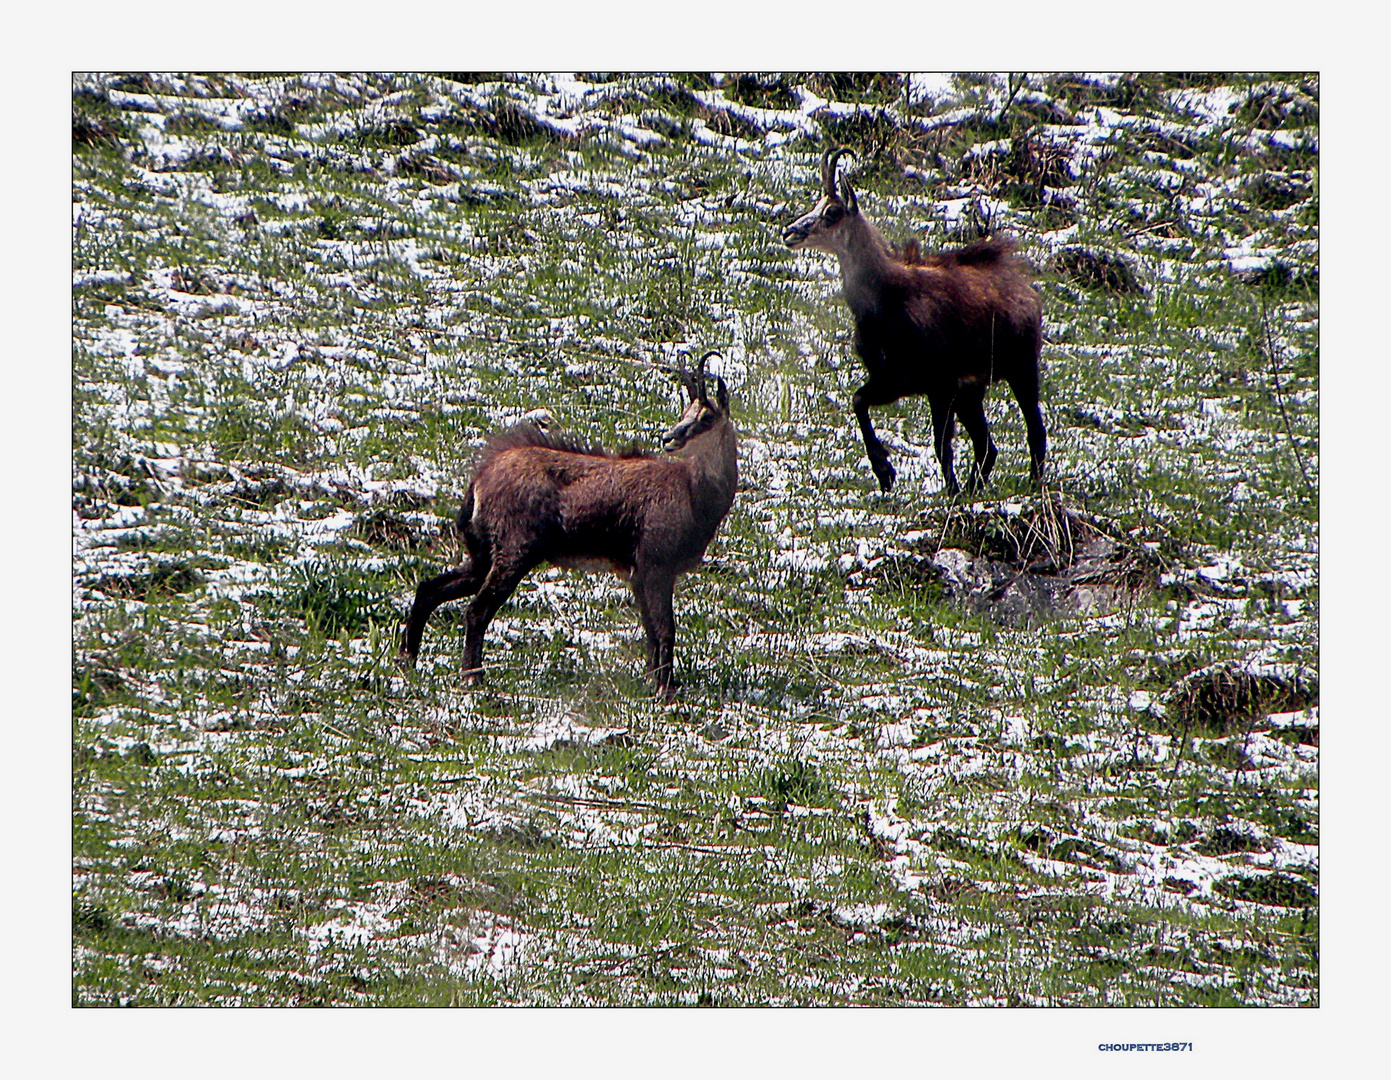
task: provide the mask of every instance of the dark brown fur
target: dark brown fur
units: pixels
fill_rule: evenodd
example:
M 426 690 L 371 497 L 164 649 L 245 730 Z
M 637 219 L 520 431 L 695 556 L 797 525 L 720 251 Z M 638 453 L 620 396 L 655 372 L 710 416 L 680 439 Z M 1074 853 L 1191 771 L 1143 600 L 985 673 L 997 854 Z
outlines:
M 836 190 L 835 162 L 843 151 L 833 151 L 823 159 L 823 196 L 813 209 L 784 230 L 787 246 L 819 248 L 839 256 L 845 295 L 855 322 L 855 346 L 870 376 L 852 400 L 872 468 L 884 492 L 890 490 L 896 474 L 870 422 L 868 410 L 918 393 L 928 396 L 933 421 L 934 444 L 948 492 L 959 491 L 952 463 L 955 420 L 959 418 L 972 439 L 976 459 L 970 486 L 984 484 L 997 457 L 982 405 L 988 385 L 1000 379 L 1010 383 L 1028 430 L 1032 476 L 1040 479 L 1046 455 L 1046 434 L 1039 406 L 1039 363 L 1042 339 L 1041 303 L 1024 264 L 1014 255 L 1014 245 L 1005 238 L 988 238 L 954 251 L 924 256 L 914 239 L 895 254 L 876 228 L 859 213 L 854 191 L 842 176 Z
M 692 399 L 680 421 L 663 440 L 672 454 L 662 457 L 634 451 L 619 455 L 522 423 L 491 436 L 480 454 L 457 523 L 468 556 L 459 567 L 422 582 L 403 633 L 400 655 L 408 665 L 414 664 L 428 616 L 444 602 L 477 593 L 466 615 L 465 676 L 471 679 L 481 671 L 483 638 L 490 620 L 529 571 L 543 563 L 593 571 L 612 571 L 630 580 L 647 637 L 649 673 L 668 697 L 674 692 L 673 659 L 675 629 L 672 593 L 677 576 L 696 567 L 732 503 L 737 479 L 737 438 L 729 418 L 727 391 L 717 377 L 714 401 L 705 395 L 703 360 L 699 382 L 682 375 Z

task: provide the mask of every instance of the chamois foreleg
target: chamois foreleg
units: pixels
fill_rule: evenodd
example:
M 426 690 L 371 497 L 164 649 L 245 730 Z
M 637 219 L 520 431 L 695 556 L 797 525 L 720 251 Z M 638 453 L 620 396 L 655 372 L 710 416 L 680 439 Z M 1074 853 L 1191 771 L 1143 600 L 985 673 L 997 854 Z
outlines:
M 442 604 L 476 592 L 483 578 L 486 567 L 480 566 L 476 560 L 466 559 L 462 565 L 421 582 L 402 635 L 399 657 L 401 664 L 406 667 L 414 666 L 428 617 Z
M 648 676 L 652 678 L 668 700 L 675 697 L 674 664 L 675 620 L 674 615 L 674 596 L 675 574 L 665 569 L 647 568 L 634 571 L 632 585 L 647 639 Z
M 869 380 L 854 393 L 852 403 L 872 469 L 878 480 L 882 491 L 889 492 L 896 477 L 896 471 L 889 461 L 887 453 L 876 435 L 868 413 L 869 408 L 891 403 L 901 397 L 882 384 L 876 385 L 872 375 Z
M 956 414 L 972 440 L 975 457 L 975 465 L 967 484 L 968 490 L 977 490 L 987 482 L 997 457 L 997 449 L 990 435 L 988 423 L 984 411 L 984 386 L 962 385 L 959 390 L 955 408 Z
M 474 682 L 481 673 L 484 636 L 488 626 L 498 610 L 508 599 L 525 576 L 535 564 L 535 560 L 509 559 L 495 559 L 467 612 L 465 619 L 466 635 L 463 665 L 463 676 L 466 682 Z

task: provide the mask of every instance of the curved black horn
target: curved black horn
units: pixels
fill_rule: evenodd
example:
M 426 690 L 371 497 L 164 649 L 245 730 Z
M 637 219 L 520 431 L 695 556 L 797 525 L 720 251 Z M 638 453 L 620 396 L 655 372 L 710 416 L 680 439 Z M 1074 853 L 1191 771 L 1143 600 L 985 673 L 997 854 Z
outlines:
M 698 378 L 699 394 L 701 399 L 705 400 L 707 396 L 705 379 L 706 375 L 706 363 L 711 356 L 723 358 L 723 355 L 717 350 L 709 350 L 700 359 L 698 370 Z
M 826 195 L 837 196 L 835 183 L 837 176 L 837 167 L 840 157 L 847 154 L 853 157 L 859 157 L 852 148 L 840 147 L 828 153 L 824 170 L 826 185 Z M 858 208 L 856 196 L 847 177 L 839 175 L 840 189 L 839 197 L 851 214 L 857 213 Z
M 846 147 L 835 147 L 827 150 L 824 155 L 822 164 L 823 182 L 826 194 L 836 195 L 835 184 L 837 166 L 840 158 L 845 155 L 857 156 L 853 149 Z
M 835 161 L 844 150 L 830 147 L 823 154 L 821 165 L 823 188 L 824 193 L 831 196 L 835 195 L 835 184 L 834 169 Z

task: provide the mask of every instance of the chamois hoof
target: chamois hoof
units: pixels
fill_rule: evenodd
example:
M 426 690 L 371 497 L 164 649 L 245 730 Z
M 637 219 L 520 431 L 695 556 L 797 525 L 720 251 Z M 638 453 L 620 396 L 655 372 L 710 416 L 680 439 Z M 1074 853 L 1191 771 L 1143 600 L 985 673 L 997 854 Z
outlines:
M 887 493 L 891 490 L 896 478 L 896 471 L 890 463 L 884 462 L 881 466 L 875 465 L 874 471 L 882 493 Z
M 659 675 L 656 670 L 650 669 L 645 673 L 648 681 L 652 683 L 654 695 L 658 700 L 666 704 L 671 704 L 676 701 L 681 685 L 673 679 L 668 671 L 665 678 Z
M 403 671 L 408 671 L 413 670 L 416 664 L 416 657 L 412 654 L 403 651 L 397 654 L 395 661 L 396 666 Z

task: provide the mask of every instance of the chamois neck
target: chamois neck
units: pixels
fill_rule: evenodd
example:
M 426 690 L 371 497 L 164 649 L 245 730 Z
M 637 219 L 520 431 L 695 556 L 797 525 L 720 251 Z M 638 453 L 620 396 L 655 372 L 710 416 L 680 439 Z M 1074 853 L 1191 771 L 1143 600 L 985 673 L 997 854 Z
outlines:
M 690 469 L 693 496 L 708 510 L 722 517 L 732 504 L 737 486 L 737 435 L 733 424 L 726 420 L 690 442 L 676 454 Z
M 893 262 L 889 244 L 876 227 L 861 215 L 856 214 L 846 222 L 841 231 L 841 242 L 835 250 L 840 262 L 844 295 L 849 306 L 857 313 L 872 311 L 877 301 L 880 283 L 889 275 Z

